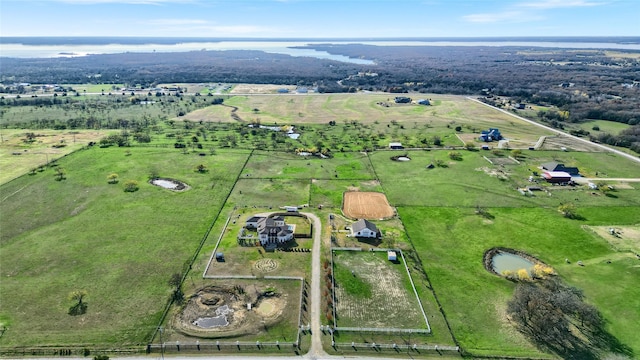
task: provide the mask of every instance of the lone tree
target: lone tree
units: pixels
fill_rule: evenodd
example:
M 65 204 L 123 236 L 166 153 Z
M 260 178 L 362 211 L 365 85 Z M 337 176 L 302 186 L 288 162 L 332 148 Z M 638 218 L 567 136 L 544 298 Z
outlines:
M 208 172 L 208 168 L 203 164 L 200 164 L 196 167 L 196 171 L 199 173 L 204 173 Z
M 107 175 L 108 184 L 114 184 L 118 183 L 118 174 L 114 173 Z
M 566 204 L 562 204 L 558 207 L 558 211 L 566 218 L 570 219 L 574 219 L 578 218 L 576 206 L 572 203 L 564 203 Z
M 69 295 L 69 299 L 75 303 L 69 308 L 68 315 L 81 315 L 86 313 L 87 305 L 84 301 L 84 299 L 87 295 L 87 292 L 84 290 L 73 290 Z

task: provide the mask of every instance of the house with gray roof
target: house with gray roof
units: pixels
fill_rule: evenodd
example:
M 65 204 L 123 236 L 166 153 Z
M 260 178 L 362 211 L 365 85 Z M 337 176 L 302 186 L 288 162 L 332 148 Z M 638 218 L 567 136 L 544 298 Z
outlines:
M 568 167 L 561 163 L 556 162 L 552 161 L 552 162 L 543 163 L 541 166 L 543 169 L 552 172 L 565 172 L 573 176 L 578 175 L 580 170 L 576 167 Z
M 380 234 L 375 224 L 374 224 L 369 221 L 364 219 L 360 219 L 351 225 L 351 236 L 355 237 L 372 238 L 379 238 Z
M 268 217 L 254 216 L 247 219 L 245 227 L 249 229 L 254 228 L 257 230 L 259 240 L 262 246 L 274 245 L 278 245 L 286 243 L 294 238 L 294 230 L 292 225 L 286 224 L 283 216 L 272 216 Z

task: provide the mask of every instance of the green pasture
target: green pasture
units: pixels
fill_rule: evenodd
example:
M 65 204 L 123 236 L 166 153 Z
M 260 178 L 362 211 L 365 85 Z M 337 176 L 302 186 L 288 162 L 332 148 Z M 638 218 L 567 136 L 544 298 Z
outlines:
M 590 134 L 596 136 L 601 133 L 619 134 L 621 131 L 626 129 L 630 127 L 628 124 L 611 121 L 603 120 L 591 120 L 576 124 L 571 124 L 571 125 L 583 130 L 590 132 Z M 601 130 L 594 130 L 593 127 L 597 127 Z
M 0 296 L 0 316 L 8 320 L 9 328 L 2 336 L 2 346 L 30 346 L 76 344 L 92 344 L 96 346 L 128 346 L 145 344 L 156 326 L 171 291 L 168 282 L 173 273 L 181 273 L 223 204 L 248 154 L 242 151 L 226 152 L 216 156 L 202 157 L 185 155 L 175 150 L 131 148 L 94 148 L 80 151 L 56 162 L 57 167 L 65 170 L 66 180 L 56 181 L 54 169 L 50 168 L 31 176 L 24 176 L 0 187 L 2 208 L 0 254 L 2 285 Z M 177 179 L 188 184 L 190 189 L 183 192 L 174 192 L 151 185 L 146 181 L 152 173 L 159 176 Z M 66 298 L 73 290 L 86 290 L 88 307 L 85 315 L 71 316 L 67 312 L 72 303 Z M 122 184 L 128 180 L 138 181 L 139 191 L 126 193 Z M 202 163 L 217 171 L 204 174 L 195 172 L 196 165 Z M 119 174 L 119 184 L 107 184 L 107 176 L 112 173 Z
M 358 153 L 337 153 L 334 157 L 327 159 L 323 159 L 313 156 L 305 157 L 295 154 L 279 152 L 259 152 L 255 151 L 242 173 L 242 178 L 277 179 L 321 179 L 325 180 L 334 179 L 373 179 L 374 175 L 366 155 Z
M 314 207 L 321 205 L 328 208 L 339 209 L 342 207 L 343 193 L 349 191 L 383 192 L 382 188 L 378 182 L 374 180 L 314 180 L 311 183 L 311 197 L 310 206 Z
M 565 219 L 553 209 L 529 208 L 492 208 L 487 211 L 494 216 L 491 220 L 478 216 L 470 209 L 411 207 L 401 207 L 399 212 L 438 297 L 455 336 L 465 350 L 473 354 L 538 357 L 542 356 L 513 326 L 506 317 L 506 303 L 512 295 L 515 284 L 485 271 L 482 262 L 483 252 L 497 245 L 524 251 L 555 268 L 561 278 L 584 291 L 587 302 L 594 304 L 602 311 L 609 325 L 607 329 L 624 344 L 638 352 L 640 348 L 636 334 L 640 320 L 638 311 L 640 294 L 635 284 L 639 274 L 632 255 L 616 253 L 601 239 L 581 229 L 582 224 L 598 225 L 633 224 L 640 215 L 640 208 L 586 208 L 581 210 L 587 220 L 583 221 Z M 583 268 L 576 265 L 578 259 L 586 263 Z M 606 264 L 605 259 L 610 259 L 612 263 Z M 601 272 L 607 266 L 609 270 Z
M 511 180 L 501 180 L 496 176 L 491 176 L 483 170 L 492 168 L 491 164 L 482 158 L 483 152 L 458 151 L 462 154 L 462 160 L 458 161 L 451 160 L 448 155 L 450 151 L 446 150 L 437 151 L 417 151 L 407 152 L 412 161 L 400 162 L 390 160 L 391 152 L 377 152 L 370 155 L 371 160 L 378 175 L 389 201 L 392 206 L 443 206 L 447 207 L 502 206 L 534 206 L 537 202 L 519 194 Z M 435 166 L 432 170 L 426 167 L 430 164 L 436 164 L 439 159 L 446 167 Z
M 529 183 L 528 178 L 534 170 L 540 174 L 542 170 L 538 168 L 542 163 L 549 161 L 563 162 L 567 166 L 578 166 L 582 174 L 595 174 L 598 170 L 598 176 L 608 176 L 625 177 L 633 176 L 634 171 L 640 171 L 640 166 L 629 160 L 606 153 L 596 153 L 525 151 L 524 159 L 520 160 L 520 164 L 504 165 L 491 164 L 482 156 L 495 157 L 491 152 L 459 150 L 463 160 L 455 161 L 450 159 L 448 150 L 414 151 L 407 152 L 412 161 L 402 162 L 389 160 L 391 152 L 375 152 L 370 155 L 371 161 L 392 206 L 481 207 L 528 207 L 543 206 L 555 209 L 560 203 L 574 202 L 579 206 L 640 206 L 640 195 L 636 190 L 635 182 L 606 195 L 590 190 L 586 186 L 568 187 L 552 186 L 536 177 L 540 183 Z M 530 196 L 522 196 L 516 189 L 530 186 L 539 186 L 550 189 L 551 193 L 535 192 Z M 428 164 L 437 164 L 438 160 L 442 161 L 447 167 L 436 166 L 432 169 L 427 169 Z
M 287 206 L 298 206 L 309 203 L 309 193 L 310 181 L 302 179 L 253 179 L 245 177 L 238 180 L 228 201 L 228 204 L 240 207 L 255 207 L 277 211 L 280 207 Z

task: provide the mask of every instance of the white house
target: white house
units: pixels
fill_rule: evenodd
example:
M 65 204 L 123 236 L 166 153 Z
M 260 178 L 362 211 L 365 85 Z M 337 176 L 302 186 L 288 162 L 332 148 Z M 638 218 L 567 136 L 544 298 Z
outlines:
M 379 233 L 376 225 L 364 219 L 361 219 L 356 222 L 352 224 L 351 228 L 352 236 L 354 237 L 375 238 L 379 237 Z
M 256 228 L 261 245 L 265 246 L 270 244 L 274 244 L 276 245 L 285 243 L 293 239 L 294 236 L 293 227 L 285 223 L 284 218 L 280 216 L 266 217 L 255 216 L 247 219 L 245 226 L 247 228 Z

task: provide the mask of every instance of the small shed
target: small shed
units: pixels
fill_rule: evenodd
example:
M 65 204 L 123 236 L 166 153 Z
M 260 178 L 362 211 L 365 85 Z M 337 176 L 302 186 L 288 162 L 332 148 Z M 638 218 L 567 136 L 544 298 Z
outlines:
M 296 212 L 298 211 L 298 207 L 296 206 L 285 206 L 285 210 L 288 212 Z
M 392 142 L 390 143 L 389 144 L 389 148 L 392 149 L 403 149 L 403 145 L 399 142 Z
M 216 260 L 216 261 L 220 262 L 224 262 L 225 258 L 224 260 L 224 254 L 221 252 L 216 252 L 215 256 Z
M 394 251 L 387 251 L 387 257 L 389 261 L 397 261 L 397 253 Z

